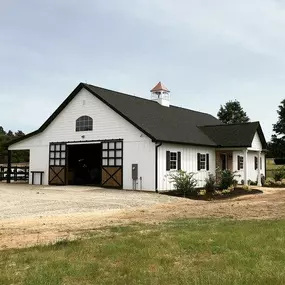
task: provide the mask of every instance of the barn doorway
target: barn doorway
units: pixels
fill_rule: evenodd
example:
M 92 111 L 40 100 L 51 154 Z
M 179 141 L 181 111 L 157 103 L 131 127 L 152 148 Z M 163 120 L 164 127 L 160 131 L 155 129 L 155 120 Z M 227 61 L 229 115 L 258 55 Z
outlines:
M 102 185 L 102 143 L 96 143 L 94 144 L 80 144 L 68 145 L 68 168 L 67 181 L 69 185 Z

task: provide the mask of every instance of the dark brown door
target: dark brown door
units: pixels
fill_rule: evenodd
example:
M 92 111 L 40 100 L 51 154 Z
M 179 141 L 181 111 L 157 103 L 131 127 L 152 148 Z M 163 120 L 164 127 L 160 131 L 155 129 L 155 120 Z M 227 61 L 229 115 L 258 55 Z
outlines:
M 102 167 L 102 186 L 107 187 L 123 188 L 122 187 L 122 167 Z
M 49 158 L 49 184 L 52 185 L 66 185 L 66 144 L 60 143 L 51 143 L 50 145 Z
M 102 145 L 102 186 L 104 187 L 121 188 L 123 187 L 123 142 L 121 141 L 109 141 L 107 142 L 103 142 Z

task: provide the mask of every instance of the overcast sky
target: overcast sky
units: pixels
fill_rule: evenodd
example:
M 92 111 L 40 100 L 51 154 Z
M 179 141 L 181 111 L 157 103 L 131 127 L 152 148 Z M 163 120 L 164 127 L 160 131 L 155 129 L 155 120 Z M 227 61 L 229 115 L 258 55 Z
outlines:
M 47 1 L 29 0 L 0 0 L 0 123 L 6 130 L 11 129 L 15 131 L 20 129 L 26 133 L 37 129 L 81 81 L 143 97 L 150 98 L 149 90 L 160 80 L 171 90 L 171 104 L 210 113 L 216 115 L 220 105 L 230 100 L 238 99 L 252 121 L 260 121 L 267 139 L 271 137 L 272 125 L 277 119 L 277 108 L 281 100 L 285 98 L 285 2 L 278 0 L 101 0 L 51 0 Z

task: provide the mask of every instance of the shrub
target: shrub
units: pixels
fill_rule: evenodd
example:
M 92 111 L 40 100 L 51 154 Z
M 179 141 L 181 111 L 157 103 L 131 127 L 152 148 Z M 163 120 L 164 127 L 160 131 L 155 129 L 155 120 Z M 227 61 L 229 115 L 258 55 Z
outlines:
M 233 185 L 230 186 L 230 188 L 229 186 L 227 190 L 231 192 L 235 190 L 235 186 Z
M 242 186 L 243 190 L 250 191 L 251 191 L 251 190 L 248 185 L 244 185 Z
M 265 184 L 263 185 L 268 186 L 274 186 L 275 184 L 275 179 L 270 177 L 268 177 L 267 179 L 266 177 Z
M 205 180 L 206 183 L 204 187 L 207 193 L 208 192 L 214 192 L 214 191 L 216 187 L 216 179 L 214 175 L 213 174 L 209 174 L 207 178 Z
M 220 192 L 223 194 L 228 194 L 232 192 L 232 190 L 230 189 L 225 189 Z
M 170 179 L 169 181 L 174 184 L 175 189 L 177 190 L 178 194 L 183 194 L 184 198 L 185 197 L 198 191 L 197 190 L 195 187 L 197 186 L 197 181 L 194 177 L 195 173 L 189 172 L 191 173 L 186 173 L 188 172 L 181 170 L 177 170 L 179 171 L 171 172 L 169 175 Z
M 280 167 L 274 172 L 273 176 L 276 182 L 277 181 L 281 181 L 284 177 L 285 179 L 285 169 L 284 167 Z
M 234 179 L 237 175 L 238 176 L 236 171 L 234 172 L 230 170 L 223 170 L 217 169 L 217 171 L 219 178 L 219 185 L 221 189 L 227 189 L 231 186 L 236 184 L 236 180 Z

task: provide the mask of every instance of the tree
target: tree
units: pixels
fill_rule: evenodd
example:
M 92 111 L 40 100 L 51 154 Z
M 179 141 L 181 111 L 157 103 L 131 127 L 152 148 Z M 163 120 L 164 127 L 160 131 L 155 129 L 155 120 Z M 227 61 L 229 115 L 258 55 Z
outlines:
M 25 135 L 21 130 L 18 130 L 18 131 L 14 133 L 15 137 L 21 137 Z
M 0 126 L 0 135 L 6 135 L 6 133 L 3 128 L 4 127 Z
M 278 158 L 280 158 L 285 157 L 285 98 L 278 107 L 277 113 L 278 115 L 278 120 L 276 124 L 273 124 L 273 131 L 274 133 L 271 138 L 271 142 L 269 144 L 269 150 L 272 156 Z
M 246 113 L 241 106 L 239 101 L 235 100 L 236 101 L 229 101 L 223 106 L 221 105 L 217 115 L 220 120 L 221 121 L 226 124 L 244 123 L 249 122 L 250 119 L 249 118 Z
M 16 138 L 18 138 L 25 135 L 21 130 L 18 130 L 15 134 L 10 130 L 6 133 L 3 128 L 3 127 L 0 126 L 0 163 L 7 163 L 8 154 L 7 147 L 6 145 L 12 140 Z M 29 151 L 25 150 L 21 150 L 17 151 L 13 151 L 12 154 L 12 162 L 28 162 L 29 160 Z
M 10 130 L 9 130 L 6 135 L 11 138 L 15 137 L 14 136 L 14 133 Z

